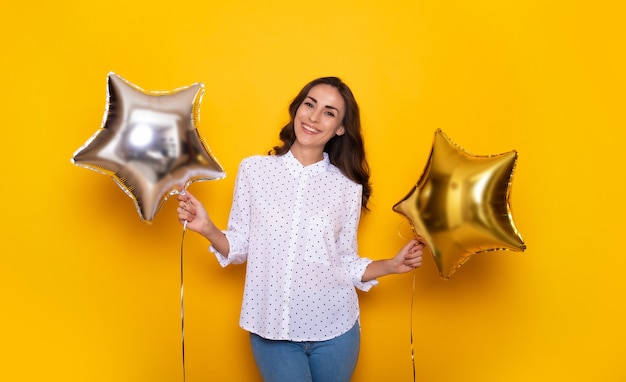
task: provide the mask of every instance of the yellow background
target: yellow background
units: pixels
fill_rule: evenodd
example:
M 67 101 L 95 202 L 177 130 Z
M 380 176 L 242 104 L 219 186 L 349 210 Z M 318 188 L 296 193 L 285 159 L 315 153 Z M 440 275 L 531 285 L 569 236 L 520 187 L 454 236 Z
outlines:
M 623 184 L 626 69 L 624 49 L 626 7 L 623 1 L 462 0 L 406 1 L 123 1 L 114 1 L 4 2 L 0 7 L 1 62 L 0 119 L 3 141 L 0 157 L 3 194 L 0 282 L 1 330 L 0 381 L 182 381 L 179 275 L 181 228 L 175 217 L 175 203 L 169 199 L 151 225 L 142 222 L 130 200 L 109 177 L 70 164 L 71 155 L 99 128 L 104 111 L 107 72 L 113 71 L 147 90 L 170 90 L 196 82 L 205 83 L 200 132 L 228 174 L 226 179 L 191 185 L 221 226 L 225 226 L 237 167 L 242 157 L 265 152 L 277 142 L 278 129 L 287 121 L 287 104 L 304 83 L 318 76 L 339 75 L 351 86 L 361 106 L 367 150 L 373 174 L 372 212 L 363 218 L 359 239 L 362 255 L 376 259 L 391 256 L 402 244 L 407 222 L 390 208 L 413 187 L 424 167 L 437 127 L 473 154 L 484 155 L 519 150 L 511 198 L 514 220 L 528 247 L 526 252 L 499 252 L 475 256 L 448 281 L 439 279 L 432 258 L 416 273 L 413 319 L 411 323 L 412 275 L 390 276 L 369 293 L 361 293 L 363 340 L 355 381 L 412 381 L 410 327 L 414 332 L 416 374 L 419 381 L 626 381 L 625 277 Z M 244 331 L 237 326 L 245 267 L 220 268 L 198 235 L 185 237 L 185 356 L 188 381 L 259 381 Z

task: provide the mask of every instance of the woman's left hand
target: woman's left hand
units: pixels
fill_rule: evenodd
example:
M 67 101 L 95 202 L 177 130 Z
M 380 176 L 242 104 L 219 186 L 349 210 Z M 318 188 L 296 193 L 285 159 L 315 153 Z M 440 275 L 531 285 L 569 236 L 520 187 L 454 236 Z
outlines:
M 424 246 L 424 243 L 420 240 L 411 240 L 392 258 L 374 261 L 369 264 L 364 273 L 361 280 L 365 282 L 385 275 L 405 273 L 409 272 L 421 266 Z
M 412 240 L 403 247 L 391 261 L 392 266 L 394 267 L 397 273 L 406 273 L 422 266 L 424 243 L 417 240 Z

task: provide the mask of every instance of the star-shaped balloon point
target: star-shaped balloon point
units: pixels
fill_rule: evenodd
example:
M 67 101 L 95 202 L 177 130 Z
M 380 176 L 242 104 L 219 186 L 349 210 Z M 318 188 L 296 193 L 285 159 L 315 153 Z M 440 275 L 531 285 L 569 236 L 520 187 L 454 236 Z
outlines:
M 448 138 L 439 128 L 435 133 L 434 141 L 428 162 L 417 184 L 404 199 L 393 206 L 393 210 L 408 219 L 416 236 L 425 242 L 426 251 L 433 256 L 441 278 L 448 279 L 466 262 L 475 254 L 499 250 L 524 251 L 526 247 L 514 223 L 510 206 L 510 192 L 518 154 L 515 150 L 498 155 L 478 156 L 469 153 Z
M 71 163 L 108 175 L 131 197 L 142 220 L 151 223 L 155 215 L 168 197 L 185 189 L 193 182 L 220 179 L 226 175 L 198 131 L 200 105 L 205 85 L 199 83 L 169 91 L 146 91 L 112 72 L 107 78 L 107 103 L 101 128 L 95 132 L 87 142 L 74 153 Z

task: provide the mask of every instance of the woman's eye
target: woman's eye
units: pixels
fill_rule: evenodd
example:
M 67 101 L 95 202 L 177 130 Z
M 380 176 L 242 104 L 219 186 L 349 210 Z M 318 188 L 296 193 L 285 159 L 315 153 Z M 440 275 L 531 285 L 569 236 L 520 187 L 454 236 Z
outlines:
M 311 102 L 305 101 L 304 104 L 308 107 L 312 108 L 314 106 Z
M 326 114 L 327 115 L 331 117 L 335 117 L 335 114 L 331 111 L 327 111 Z

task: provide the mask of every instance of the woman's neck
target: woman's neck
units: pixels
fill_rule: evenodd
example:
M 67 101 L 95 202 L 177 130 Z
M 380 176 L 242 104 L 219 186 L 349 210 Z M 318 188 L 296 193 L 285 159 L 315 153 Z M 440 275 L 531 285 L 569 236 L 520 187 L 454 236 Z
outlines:
M 303 166 L 307 166 L 316 163 L 324 159 L 323 152 L 323 148 L 305 148 L 294 144 L 291 148 L 291 151 L 294 156 Z

